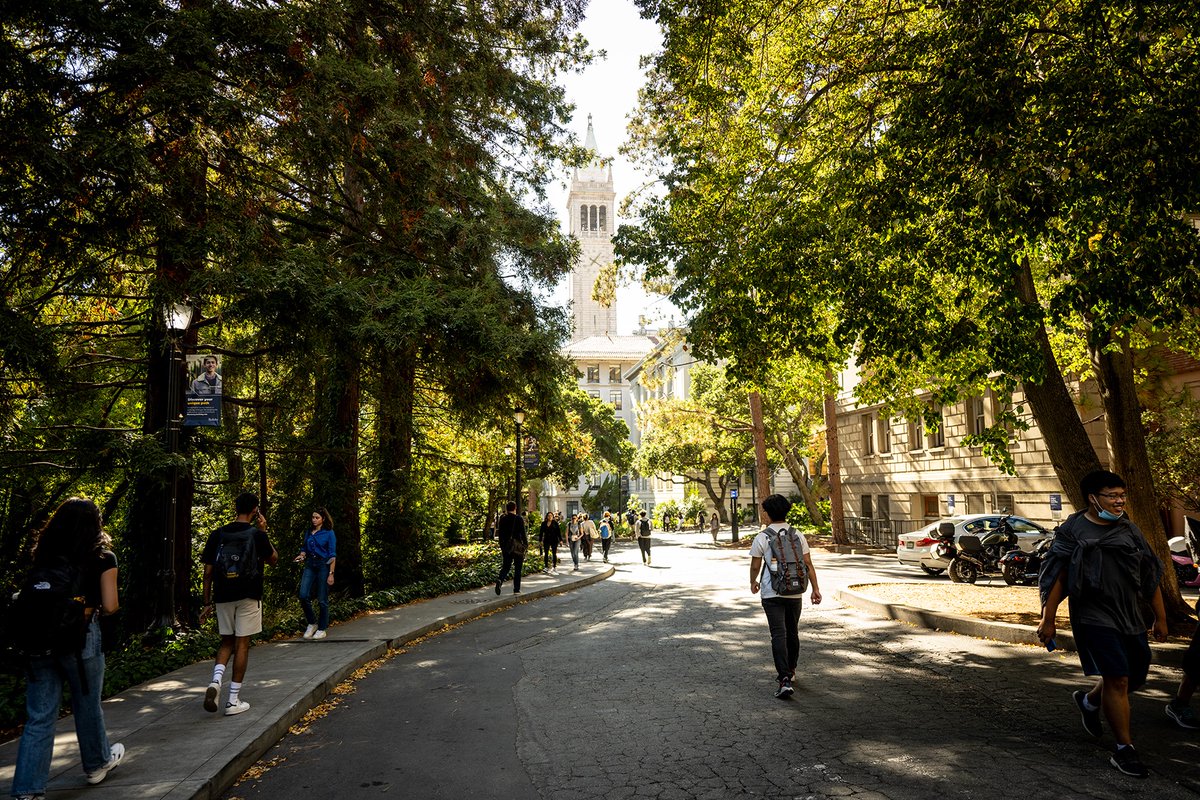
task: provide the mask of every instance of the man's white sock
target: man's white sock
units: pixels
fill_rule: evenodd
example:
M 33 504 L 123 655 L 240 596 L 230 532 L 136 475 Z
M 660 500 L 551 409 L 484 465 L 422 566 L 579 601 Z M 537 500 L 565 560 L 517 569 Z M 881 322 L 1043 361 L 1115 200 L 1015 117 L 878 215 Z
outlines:
M 223 664 L 217 664 L 214 668 L 212 682 L 219 684 L 222 682 L 224 672 L 227 666 Z
M 238 697 L 242 684 L 237 682 L 231 682 L 228 700 L 228 704 L 235 705 L 238 703 Z

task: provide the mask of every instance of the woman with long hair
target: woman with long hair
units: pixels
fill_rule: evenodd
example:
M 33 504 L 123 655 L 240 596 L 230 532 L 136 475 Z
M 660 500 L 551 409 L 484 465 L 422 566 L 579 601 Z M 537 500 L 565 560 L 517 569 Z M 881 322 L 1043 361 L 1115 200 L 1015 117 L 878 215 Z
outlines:
M 558 563 L 557 548 L 561 538 L 561 532 L 556 515 L 553 511 L 548 511 L 541 524 L 540 529 L 544 570 L 548 574 L 556 574 Z
M 54 734 L 62 699 L 63 680 L 69 685 L 72 714 L 84 772 L 88 784 L 98 784 L 125 757 L 123 744 L 109 744 L 101 705 L 105 665 L 98 615 L 115 613 L 119 607 L 116 558 L 110 548 L 111 542 L 102 529 L 101 511 L 92 500 L 74 497 L 63 502 L 36 536 L 33 557 L 33 571 L 60 569 L 73 577 L 83 597 L 86 634 L 81 651 L 58 655 L 31 656 L 26 663 L 26 705 L 27 719 L 19 745 L 11 795 L 18 800 L 32 800 L 44 797 L 53 754 Z
M 325 507 L 318 507 L 311 514 L 311 528 L 306 535 L 300 552 L 294 560 L 304 564 L 299 590 L 299 599 L 308 624 L 304 635 L 304 639 L 322 639 L 326 637 L 329 620 L 328 590 L 335 582 L 336 552 L 336 539 L 331 515 Z M 315 595 L 319 610 L 319 617 L 313 612 L 312 601 Z

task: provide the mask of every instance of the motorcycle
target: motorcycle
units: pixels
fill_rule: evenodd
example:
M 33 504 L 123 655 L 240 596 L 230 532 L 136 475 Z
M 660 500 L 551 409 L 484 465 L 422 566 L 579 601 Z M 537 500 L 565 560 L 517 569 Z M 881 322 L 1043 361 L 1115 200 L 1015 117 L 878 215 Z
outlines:
M 948 568 L 948 573 L 951 580 L 957 583 L 975 583 L 980 576 L 1001 575 L 1000 560 L 1005 553 L 1017 549 L 1018 538 L 1009 523 L 1007 515 L 1000 519 L 998 526 L 981 536 L 965 533 L 958 536 L 956 544 L 957 551 Z
M 1171 558 L 1178 584 L 1182 587 L 1196 588 L 1200 586 L 1200 567 L 1196 564 L 1195 543 L 1190 528 L 1187 537 L 1174 537 L 1168 542 L 1171 553 Z
M 1000 565 L 1001 573 L 1007 585 L 1032 585 L 1037 583 L 1041 564 L 1043 559 L 1053 543 L 1053 535 L 1035 541 L 1031 552 L 1025 552 L 1019 549 L 1011 550 L 1000 557 Z

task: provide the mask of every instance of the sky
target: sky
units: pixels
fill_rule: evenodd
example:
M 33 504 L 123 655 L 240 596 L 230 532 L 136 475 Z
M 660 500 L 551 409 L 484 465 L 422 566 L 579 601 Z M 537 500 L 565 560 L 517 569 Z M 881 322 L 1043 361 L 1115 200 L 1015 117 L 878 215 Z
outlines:
M 585 21 L 579 29 L 594 51 L 603 50 L 608 54 L 580 73 L 563 76 L 567 97 L 576 107 L 572 128 L 581 144 L 585 136 L 588 114 L 592 115 L 593 126 L 601 157 L 613 158 L 613 174 L 618 206 L 629 193 L 654 177 L 637 172 L 617 150 L 625 142 L 628 118 L 636 106 L 638 92 L 645 80 L 638 59 L 661 48 L 661 36 L 657 23 L 641 19 L 632 0 L 590 0 Z M 681 321 L 682 316 L 667 299 L 646 294 L 638 285 L 618 288 L 617 298 L 618 334 L 629 335 L 638 325 L 638 316 L 645 314 L 656 326 L 670 320 Z M 550 201 L 559 218 L 563 231 L 567 232 L 566 201 L 570 171 L 564 168 L 559 179 L 549 189 Z M 553 294 L 555 302 L 566 304 L 570 296 L 565 280 Z M 617 224 L 626 221 L 618 216 Z

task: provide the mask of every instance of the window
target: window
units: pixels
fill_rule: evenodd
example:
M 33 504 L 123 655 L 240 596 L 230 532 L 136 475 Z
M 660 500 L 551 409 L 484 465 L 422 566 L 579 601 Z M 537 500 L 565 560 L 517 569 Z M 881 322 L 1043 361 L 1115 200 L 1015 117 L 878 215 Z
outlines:
M 921 501 L 923 514 L 923 518 L 933 520 L 939 519 L 941 516 L 939 499 L 937 495 L 921 495 Z
M 908 446 L 910 451 L 919 451 L 923 449 L 923 429 L 921 419 L 908 420 Z
M 879 418 L 878 423 L 879 428 L 878 435 L 878 449 L 880 453 L 890 453 L 891 449 L 891 418 Z
M 972 435 L 982 435 L 988 426 L 986 418 L 984 401 L 982 397 L 971 397 L 966 402 L 966 408 L 968 429 Z
M 1011 494 L 997 494 L 996 499 L 995 512 L 1005 514 L 1015 513 L 1015 507 L 1014 496 Z
M 622 379 L 621 368 L 618 366 L 610 366 L 609 371 L 609 383 L 616 384 L 622 383 Z
M 884 520 L 890 520 L 890 497 L 886 495 L 880 495 L 876 497 L 876 511 L 879 519 Z
M 965 510 L 967 514 L 985 513 L 985 504 L 984 495 L 980 494 L 967 494 L 965 500 L 966 501 Z
M 611 404 L 615 410 L 622 410 L 622 392 L 619 390 L 609 391 L 610 401 Z
M 580 206 L 580 231 L 584 231 L 588 230 L 588 214 L 587 205 Z
M 927 420 L 932 426 L 936 426 L 934 431 L 928 435 L 928 445 L 929 449 L 936 449 L 945 447 L 945 439 L 944 420 L 942 410 L 940 408 L 935 411 L 931 411 L 927 416 Z
M 587 366 L 587 383 L 592 384 L 598 384 L 600 381 L 600 369 L 599 365 Z
M 870 414 L 863 414 L 860 418 L 863 439 L 862 443 L 864 455 L 870 455 L 875 453 L 874 428 L 874 415 Z
M 595 399 L 599 400 L 601 396 L 599 390 L 589 390 L 588 395 Z
M 999 421 L 1011 439 L 1014 433 L 1014 426 L 1012 419 L 1005 419 L 1005 416 L 1012 413 L 1013 407 L 1011 400 L 1003 401 L 993 393 L 991 397 L 992 416 L 994 420 Z
M 873 519 L 872 496 L 870 495 L 863 495 L 861 498 L 861 519 Z
M 590 230 L 594 231 L 598 229 L 598 212 L 597 207 L 593 205 L 589 209 Z
M 599 231 L 607 231 L 606 214 L 606 206 L 601 205 L 599 208 Z

